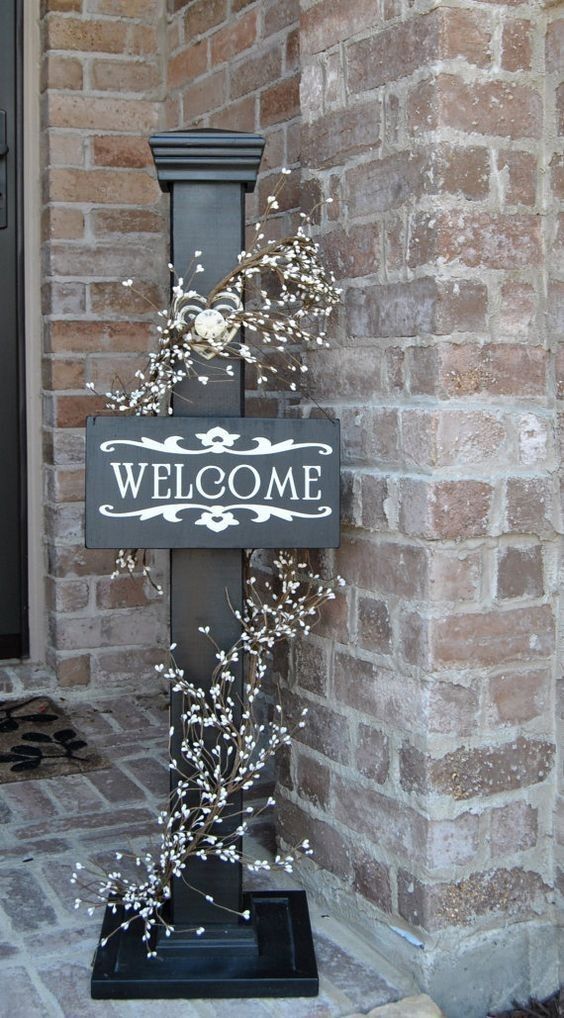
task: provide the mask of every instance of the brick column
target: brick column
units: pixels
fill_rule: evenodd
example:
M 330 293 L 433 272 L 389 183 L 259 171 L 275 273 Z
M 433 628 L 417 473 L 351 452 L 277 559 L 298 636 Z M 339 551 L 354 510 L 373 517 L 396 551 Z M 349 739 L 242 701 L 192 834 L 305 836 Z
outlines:
M 547 239 L 542 230 L 545 105 L 542 89 L 545 19 L 536 5 L 467 4 L 409 11 L 397 0 L 375 5 L 367 0 L 304 1 L 301 18 L 302 177 L 336 200 L 323 214 L 319 236 L 345 290 L 345 308 L 332 350 L 309 358 L 315 396 L 343 422 L 345 534 L 335 565 L 350 587 L 294 660 L 294 694 L 311 710 L 288 776 L 282 829 L 287 840 L 310 835 L 317 859 L 304 870 L 305 879 L 377 942 L 390 959 L 407 964 L 450 1015 L 481 1016 L 493 1004 L 553 991 L 557 982 L 551 851 L 555 737 L 553 716 L 557 531 L 558 523 L 554 397 L 549 336 L 545 328 Z M 548 63 L 556 61 L 557 27 L 551 26 Z
M 101 394 L 120 382 L 129 384 L 155 341 L 152 307 L 121 286 L 123 276 L 135 277 L 135 285 L 160 307 L 166 296 L 166 220 L 146 138 L 160 123 L 164 74 L 158 40 L 165 11 L 159 0 L 127 4 L 117 0 L 94 3 L 48 1 L 42 5 L 43 217 L 44 408 L 45 489 L 49 627 L 48 663 L 55 667 L 61 685 L 76 686 L 94 682 L 102 686 L 137 682 L 141 671 L 151 683 L 151 665 L 163 656 L 157 645 L 166 642 L 166 609 L 142 581 L 127 576 L 111 582 L 114 553 L 83 550 L 84 416 L 104 411 L 105 398 L 89 394 L 85 386 L 90 381 Z

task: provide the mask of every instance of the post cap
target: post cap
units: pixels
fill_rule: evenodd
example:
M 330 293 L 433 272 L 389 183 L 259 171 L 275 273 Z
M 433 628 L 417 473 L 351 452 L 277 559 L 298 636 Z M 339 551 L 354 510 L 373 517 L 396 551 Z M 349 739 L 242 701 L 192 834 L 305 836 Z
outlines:
M 163 191 L 169 190 L 170 184 L 176 181 L 216 181 L 241 182 L 247 191 L 252 191 L 255 185 L 265 140 L 261 135 L 209 128 L 193 130 L 182 130 L 155 134 L 149 139 L 160 185 Z

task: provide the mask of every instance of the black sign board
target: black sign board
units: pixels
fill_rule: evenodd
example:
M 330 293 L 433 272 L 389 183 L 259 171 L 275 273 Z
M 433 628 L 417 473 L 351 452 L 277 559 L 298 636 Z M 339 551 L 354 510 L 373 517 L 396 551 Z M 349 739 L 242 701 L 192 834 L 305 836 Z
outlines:
M 86 478 L 86 547 L 91 548 L 204 548 L 337 547 L 339 543 L 339 424 L 328 419 L 298 420 L 243 418 L 148 417 L 134 416 L 123 418 L 104 416 L 87 419 Z

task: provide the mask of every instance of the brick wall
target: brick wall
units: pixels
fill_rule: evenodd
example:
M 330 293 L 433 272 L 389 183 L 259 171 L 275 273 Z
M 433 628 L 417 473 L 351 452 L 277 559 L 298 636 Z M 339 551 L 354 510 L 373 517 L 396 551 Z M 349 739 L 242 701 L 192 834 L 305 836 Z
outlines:
M 562 194 L 562 19 L 558 4 L 461 0 L 456 6 L 399 0 L 211 0 L 171 1 L 61 0 L 46 11 L 45 176 L 46 447 L 53 659 L 63 682 L 87 682 L 89 662 L 98 683 L 129 676 L 163 633 L 163 615 L 130 580 L 108 592 L 109 557 L 80 550 L 82 415 L 97 404 L 82 385 L 123 371 L 151 341 L 144 307 L 125 308 L 120 276 L 141 277 L 152 291 L 160 286 L 166 228 L 145 142 L 153 127 L 211 126 L 264 132 L 267 142 L 257 193 L 248 201 L 251 219 L 284 165 L 295 168 L 275 230 L 292 228 L 295 209 L 321 196 L 335 199 L 319 213 L 318 235 L 345 294 L 329 353 L 310 355 L 310 377 L 317 402 L 343 422 L 343 547 L 322 560 L 324 570 L 343 572 L 349 585 L 290 663 L 288 709 L 309 705 L 309 724 L 281 773 L 281 831 L 286 840 L 310 836 L 316 859 L 302 868 L 303 879 L 437 996 L 449 1016 L 476 1018 L 514 997 L 549 994 L 556 984 L 553 835 L 555 800 L 561 809 L 558 850 L 564 856 L 563 794 L 556 800 L 555 682 L 558 632 L 559 494 L 558 398 L 562 397 L 557 301 L 562 298 L 562 232 L 557 213 Z M 315 404 L 250 390 L 249 413 L 318 413 Z
M 45 0 L 41 17 L 43 57 L 41 80 L 43 179 L 44 446 L 49 628 L 48 660 L 57 670 L 60 685 L 115 684 L 134 680 L 138 669 L 155 659 L 155 646 L 165 639 L 165 606 L 157 604 L 141 583 L 126 578 L 110 585 L 113 553 L 83 550 L 84 416 L 104 410 L 104 399 L 86 392 L 87 381 L 103 394 L 117 377 L 129 381 L 152 341 L 150 308 L 121 287 L 121 279 L 129 275 L 160 307 L 165 291 L 167 226 L 146 138 L 160 123 L 164 92 L 163 14 L 159 0 Z

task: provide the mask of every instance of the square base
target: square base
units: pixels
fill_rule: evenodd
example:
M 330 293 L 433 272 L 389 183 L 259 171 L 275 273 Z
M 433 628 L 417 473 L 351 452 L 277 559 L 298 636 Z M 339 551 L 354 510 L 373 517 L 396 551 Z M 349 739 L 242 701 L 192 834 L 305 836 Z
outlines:
M 117 930 L 124 918 L 123 908 L 118 907 L 115 914 L 107 907 L 100 937 L 110 938 L 104 947 L 98 946 L 93 965 L 91 996 L 95 999 L 243 998 L 316 996 L 320 990 L 306 895 L 303 891 L 249 892 L 243 896 L 243 908 L 249 908 L 252 919 L 242 927 L 223 927 L 220 937 L 211 933 L 197 938 L 178 933 L 157 944 L 157 958 L 147 958 L 139 923 L 133 922 L 127 931 Z M 254 931 L 254 937 L 242 935 Z

